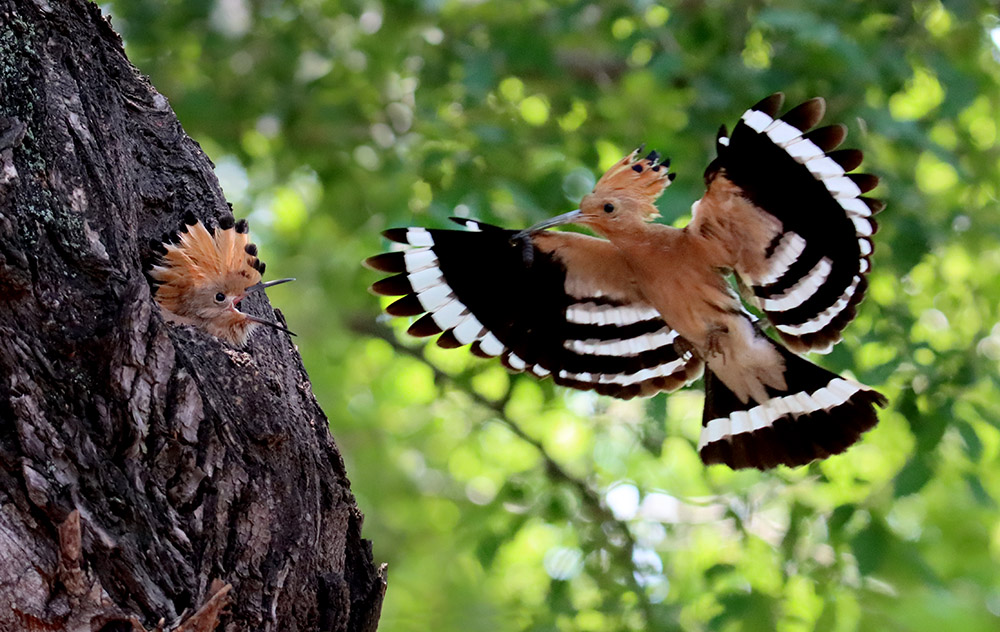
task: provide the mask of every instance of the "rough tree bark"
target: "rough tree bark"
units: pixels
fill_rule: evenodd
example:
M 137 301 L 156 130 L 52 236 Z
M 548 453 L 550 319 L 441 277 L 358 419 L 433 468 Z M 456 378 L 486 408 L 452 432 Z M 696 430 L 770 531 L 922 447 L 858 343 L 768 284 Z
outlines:
M 95 5 L 84 0 L 0 0 L 0 630 L 189 630 L 296 630 L 368 631 L 376 628 L 385 586 L 384 569 L 376 569 L 344 468 L 295 348 L 287 336 L 271 330 L 257 332 L 243 350 L 198 331 L 163 323 L 142 271 L 152 254 L 149 241 L 177 228 L 188 210 L 203 220 L 230 213 L 206 155 L 184 133 L 168 103 L 126 59 L 121 41 Z M 261 292 L 252 299 L 251 312 L 271 312 Z

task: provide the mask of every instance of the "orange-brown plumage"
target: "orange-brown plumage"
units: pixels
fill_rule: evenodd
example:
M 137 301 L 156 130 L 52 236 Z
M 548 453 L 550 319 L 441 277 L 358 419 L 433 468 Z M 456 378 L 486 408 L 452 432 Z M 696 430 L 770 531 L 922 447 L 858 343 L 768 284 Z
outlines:
M 651 152 L 644 158 L 638 158 L 642 148 L 635 150 L 623 158 L 605 172 L 595 185 L 594 192 L 631 200 L 638 204 L 645 203 L 635 209 L 642 210 L 641 218 L 649 221 L 659 216 L 659 212 L 653 204 L 674 179 L 674 175 L 669 172 L 669 160 L 661 162 L 658 152 Z
M 638 149 L 612 166 L 581 201 L 580 208 L 521 231 L 509 231 L 473 220 L 458 219 L 470 232 L 413 228 L 388 230 L 385 236 L 410 248 L 369 258 L 369 267 L 398 274 L 372 286 L 377 293 L 404 296 L 386 309 L 393 315 L 423 315 L 409 329 L 415 335 L 442 334 L 437 343 L 445 348 L 469 344 L 478 356 L 499 356 L 507 367 L 570 386 L 625 398 L 679 388 L 705 371 L 706 398 L 700 454 L 707 463 L 766 468 L 781 463 L 795 465 L 843 451 L 876 423 L 874 406 L 885 402 L 880 394 L 819 367 L 792 352 L 830 349 L 852 318 L 866 288 L 878 202 L 861 196 L 877 184 L 874 176 L 847 173 L 860 165 L 860 151 L 835 149 L 845 136 L 840 125 L 810 130 L 823 116 L 824 101 L 812 98 L 778 118 L 781 94 L 763 100 L 744 113 L 730 138 L 721 129 L 715 159 L 705 172 L 707 191 L 692 207 L 693 219 L 684 229 L 650 222 L 659 214 L 654 203 L 673 179 L 655 151 L 640 159 Z M 607 240 L 540 230 L 568 223 L 586 225 Z M 748 312 L 728 279 L 733 274 L 748 303 L 764 314 L 760 320 Z M 784 345 L 764 333 L 770 324 Z
M 251 332 L 261 324 L 285 328 L 239 311 L 238 304 L 251 292 L 279 282 L 261 283 L 264 265 L 256 255 L 256 246 L 251 244 L 245 220 L 235 223 L 230 218 L 211 232 L 199 221 L 189 221 L 178 237 L 177 243 L 164 242 L 160 259 L 148 274 L 155 283 L 155 298 L 169 321 L 196 326 L 218 337 L 238 345 L 245 344 Z

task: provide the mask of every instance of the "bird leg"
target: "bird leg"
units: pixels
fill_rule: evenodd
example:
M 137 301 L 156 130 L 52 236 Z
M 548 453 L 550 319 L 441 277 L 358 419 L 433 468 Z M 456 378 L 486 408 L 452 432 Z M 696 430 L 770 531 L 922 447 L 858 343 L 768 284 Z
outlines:
M 724 347 L 722 343 L 723 338 L 729 334 L 729 330 L 728 326 L 722 325 L 712 325 L 707 331 L 705 348 L 707 356 L 721 356 L 724 364 L 726 361 L 726 355 Z

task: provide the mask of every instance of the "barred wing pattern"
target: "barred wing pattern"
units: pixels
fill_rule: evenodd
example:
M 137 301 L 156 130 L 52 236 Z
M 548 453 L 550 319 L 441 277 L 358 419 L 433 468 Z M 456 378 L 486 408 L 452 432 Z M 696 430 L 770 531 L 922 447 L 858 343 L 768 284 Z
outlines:
M 867 174 L 848 174 L 862 163 L 862 152 L 850 149 L 833 151 L 846 137 L 846 128 L 840 124 L 808 131 L 820 121 L 826 108 L 822 99 L 811 99 L 776 119 L 784 97 L 779 93 L 761 101 L 743 114 L 731 137 L 719 136 L 717 164 L 756 206 L 777 218 L 784 226 L 763 254 L 770 265 L 765 275 L 747 279 L 760 306 L 787 345 L 794 351 L 827 351 L 840 339 L 842 331 L 855 316 L 856 306 L 865 294 L 872 250 L 871 237 L 878 228 L 872 216 L 884 207 L 880 201 L 861 196 L 877 185 L 877 177 Z
M 415 337 L 441 334 L 436 343 L 445 349 L 470 344 L 472 352 L 483 357 L 500 357 L 506 367 L 542 378 L 551 376 L 557 384 L 625 399 L 674 390 L 700 376 L 704 364 L 626 280 L 623 260 L 611 243 L 591 237 L 567 232 L 546 232 L 515 240 L 516 232 L 472 220 L 454 219 L 468 230 L 409 228 L 391 229 L 383 234 L 404 248 L 367 259 L 366 266 L 395 275 L 374 283 L 374 293 L 402 297 L 385 310 L 396 316 L 420 316 L 408 329 Z M 578 254 L 600 263 L 599 267 L 566 264 Z

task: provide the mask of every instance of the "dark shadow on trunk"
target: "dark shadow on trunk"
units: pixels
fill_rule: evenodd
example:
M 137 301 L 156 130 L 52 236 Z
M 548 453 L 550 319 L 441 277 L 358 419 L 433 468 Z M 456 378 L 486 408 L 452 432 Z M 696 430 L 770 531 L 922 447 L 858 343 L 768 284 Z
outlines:
M 246 348 L 237 348 L 191 328 L 164 324 L 142 271 L 152 254 L 149 242 L 178 227 L 186 211 L 205 221 L 230 213 L 206 154 L 184 133 L 168 103 L 126 59 L 119 39 L 95 5 L 83 0 L 0 0 L 0 630 L 108 630 L 153 629 L 178 630 L 375 630 L 385 588 L 384 569 L 376 569 L 342 462 L 295 348 L 286 334 L 268 329 L 255 333 Z M 252 313 L 271 314 L 265 295 L 249 298 Z

